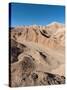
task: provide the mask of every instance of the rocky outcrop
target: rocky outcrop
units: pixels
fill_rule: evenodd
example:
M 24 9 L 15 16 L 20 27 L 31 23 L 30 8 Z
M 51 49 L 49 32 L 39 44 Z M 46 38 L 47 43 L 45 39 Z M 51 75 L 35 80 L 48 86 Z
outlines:
M 27 86 L 31 86 L 35 85 L 33 86 L 42 85 L 55 85 L 56 83 L 56 85 L 60 84 L 64 84 L 65 82 L 65 78 L 66 77 L 55 74 L 47 73 L 49 72 L 36 71 L 35 66 L 35 64 L 32 58 L 26 57 L 24 57 L 23 60 L 18 63 L 12 64 L 11 68 L 12 66 L 11 75 L 11 85 L 12 87 Z
M 32 42 L 42 45 L 43 47 L 46 46 L 44 47 L 55 48 L 61 48 L 59 47 L 63 48 L 64 46 L 63 47 L 64 43 L 64 35 L 65 29 L 64 25 L 63 25 L 59 23 L 55 23 L 57 22 L 53 23 L 52 23 L 46 26 L 39 26 L 35 25 L 31 26 L 26 26 L 18 27 L 14 28 L 11 32 L 11 38 L 13 38 L 13 39 L 18 41 L 18 42 L 22 43 L 23 41 Z

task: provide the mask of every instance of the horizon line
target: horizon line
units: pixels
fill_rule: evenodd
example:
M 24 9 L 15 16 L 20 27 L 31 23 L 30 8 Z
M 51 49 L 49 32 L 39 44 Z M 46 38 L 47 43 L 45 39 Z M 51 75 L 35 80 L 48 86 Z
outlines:
M 47 24 L 28 24 L 30 25 L 26 24 L 25 26 L 25 24 L 12 26 L 10 24 L 9 27 L 17 27 L 28 26 L 34 26 L 32 25 L 41 26 L 47 26 L 53 23 L 58 23 L 64 25 L 65 25 L 65 22 L 63 23 L 55 21 Z

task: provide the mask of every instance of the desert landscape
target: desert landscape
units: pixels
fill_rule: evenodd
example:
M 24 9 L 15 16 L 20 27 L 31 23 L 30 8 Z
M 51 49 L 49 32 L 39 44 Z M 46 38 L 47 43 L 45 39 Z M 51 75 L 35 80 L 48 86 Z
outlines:
M 48 85 L 53 85 L 64 84 L 65 82 L 65 25 L 58 22 L 52 22 L 49 24 L 44 26 L 40 25 L 31 25 L 19 26 L 12 28 L 11 27 L 9 31 L 10 35 L 10 38 L 9 36 L 10 42 L 10 68 L 10 82 L 12 87 L 25 86 L 31 86 Z

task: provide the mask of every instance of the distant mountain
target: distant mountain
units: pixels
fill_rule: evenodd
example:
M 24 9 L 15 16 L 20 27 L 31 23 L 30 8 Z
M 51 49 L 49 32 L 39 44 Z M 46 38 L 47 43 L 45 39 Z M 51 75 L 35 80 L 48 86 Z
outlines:
M 57 22 L 53 22 L 49 24 L 48 23 L 47 27 L 52 27 L 59 28 L 64 27 L 64 24 Z

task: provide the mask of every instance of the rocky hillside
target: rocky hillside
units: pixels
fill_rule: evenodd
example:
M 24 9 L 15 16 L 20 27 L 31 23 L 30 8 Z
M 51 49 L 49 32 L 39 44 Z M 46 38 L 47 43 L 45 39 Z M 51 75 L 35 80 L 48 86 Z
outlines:
M 11 35 L 10 39 L 11 43 L 11 53 L 10 51 L 11 55 L 11 66 L 10 64 L 11 72 L 11 86 L 15 87 L 16 86 L 26 86 L 39 85 L 43 85 L 60 84 L 64 84 L 65 82 L 64 64 L 64 40 L 65 26 L 59 23 L 53 22 L 55 23 L 52 23 L 46 26 L 40 26 L 34 25 L 28 26 L 16 27 L 10 30 Z
M 14 28 L 11 32 L 11 38 L 12 38 L 17 41 L 21 43 L 23 43 L 23 41 L 29 42 L 33 42 L 46 47 L 55 48 L 60 47 L 64 47 L 64 37 L 65 29 L 64 25 L 60 24 L 55 22 L 56 23 L 52 23 L 46 26 L 36 26 L 38 25 L 26 26 L 18 27 Z

